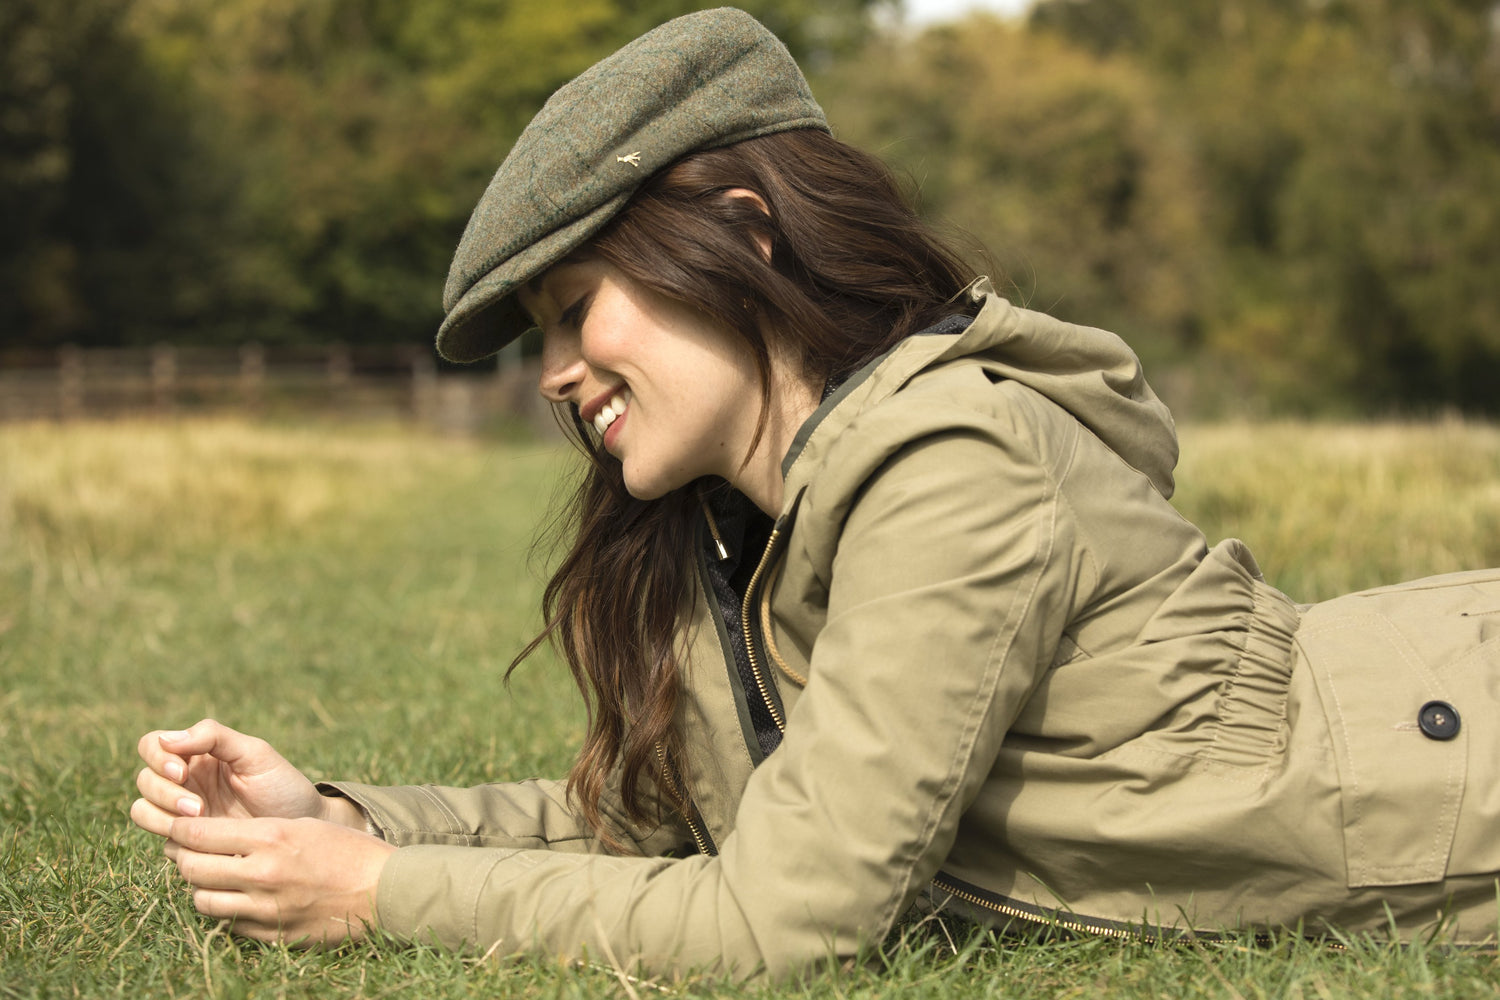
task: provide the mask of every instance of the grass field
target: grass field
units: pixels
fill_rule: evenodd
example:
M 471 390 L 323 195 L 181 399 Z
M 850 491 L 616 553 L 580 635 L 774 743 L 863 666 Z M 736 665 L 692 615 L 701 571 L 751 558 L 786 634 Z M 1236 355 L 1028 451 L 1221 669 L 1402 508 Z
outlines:
M 381 942 L 319 954 L 241 943 L 195 915 L 152 839 L 128 827 L 137 735 L 212 715 L 269 739 L 313 776 L 463 783 L 563 772 L 582 731 L 570 683 L 555 660 L 541 656 L 503 684 L 505 663 L 534 625 L 539 572 L 527 558 L 532 526 L 570 460 L 552 447 L 447 440 L 384 427 L 260 427 L 234 422 L 0 427 L 0 997 L 398 997 L 647 995 L 658 988 L 541 960 L 491 962 Z M 1271 579 L 1301 601 L 1433 572 L 1500 565 L 1500 428 L 1453 422 L 1372 426 L 1252 425 L 1185 427 L 1178 505 L 1214 539 L 1232 534 L 1248 541 Z M 797 988 L 741 990 L 706 981 L 667 985 L 672 993 L 789 996 L 1191 997 L 1495 996 L 1500 984 L 1495 958 L 1356 943 L 1342 954 L 1298 943 L 1267 950 L 1233 945 L 1163 948 L 1104 940 L 1002 945 L 929 933 L 894 948 L 881 964 L 831 974 Z

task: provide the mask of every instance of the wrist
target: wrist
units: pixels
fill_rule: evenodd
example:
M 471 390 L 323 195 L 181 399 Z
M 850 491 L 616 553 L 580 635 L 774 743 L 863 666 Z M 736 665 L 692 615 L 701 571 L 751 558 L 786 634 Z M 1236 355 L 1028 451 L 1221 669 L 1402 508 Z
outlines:
M 339 825 L 364 832 L 372 832 L 365 813 L 351 800 L 343 795 L 320 793 L 323 800 L 322 805 L 321 818 Z

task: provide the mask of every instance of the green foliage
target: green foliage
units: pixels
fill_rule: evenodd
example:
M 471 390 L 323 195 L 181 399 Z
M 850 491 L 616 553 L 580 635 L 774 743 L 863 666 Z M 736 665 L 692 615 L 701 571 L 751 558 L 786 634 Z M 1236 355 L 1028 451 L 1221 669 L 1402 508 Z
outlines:
M 0 155 L 0 201 L 20 222 L 0 264 L 0 324 L 8 343 L 114 343 L 160 339 L 314 339 L 410 340 L 431 335 L 441 317 L 440 294 L 451 251 L 479 194 L 523 125 L 555 88 L 649 26 L 702 5 L 670 0 L 454 0 L 417 4 L 372 0 L 224 0 L 16 0 L 0 24 L 20 41 L 0 71 L 0 99 L 8 109 Z M 763 0 L 749 4 L 809 59 L 825 58 L 858 38 L 868 0 Z
M 511 962 L 375 941 L 330 952 L 302 952 L 238 941 L 196 912 L 153 838 L 128 826 L 139 734 L 212 714 L 266 737 L 314 776 L 466 784 L 563 773 L 583 733 L 578 698 L 564 667 L 548 653 L 522 666 L 506 686 L 503 668 L 537 622 L 540 581 L 528 569 L 528 538 L 570 456 L 550 446 L 453 441 L 388 427 L 258 427 L 223 421 L 151 425 L 0 425 L 0 871 L 0 997 L 579 997 L 658 995 L 657 985 L 625 981 L 606 968 L 569 968 L 542 957 Z M 1447 569 L 1474 568 L 1500 559 L 1500 429 L 1455 423 L 1405 426 L 1188 426 L 1178 503 L 1214 537 L 1244 536 L 1273 578 L 1302 599 Z M 1290 939 L 1270 948 L 1239 941 L 1175 948 L 1107 939 L 1008 941 L 929 923 L 909 929 L 882 956 L 787 987 L 743 988 L 700 979 L 666 987 L 687 997 L 994 998 L 1493 997 L 1497 957 L 1358 942 L 1337 953 Z
M 938 221 L 959 225 L 991 250 L 1002 282 L 1018 300 L 1076 321 L 1119 330 L 1149 359 L 1179 355 L 1195 339 L 1196 309 L 1208 259 L 1192 162 L 1170 123 L 1163 120 L 1153 83 L 1136 67 L 1120 60 L 1100 58 L 998 20 L 976 16 L 960 25 L 934 28 L 915 38 L 888 36 L 877 40 L 818 83 L 837 135 L 877 153 L 920 188 L 923 210 Z
M 170 333 L 197 319 L 227 284 L 210 219 L 224 210 L 228 194 L 197 118 L 200 109 L 189 92 L 154 63 L 128 25 L 129 0 L 11 0 L 0 13 L 0 33 L 8 39 L 0 63 L 0 201 L 8 230 L 0 252 L 0 325 L 7 343 L 49 343 L 106 331 L 117 342 Z
M 58 308 L 60 272 L 66 270 L 69 250 L 50 229 L 68 169 L 67 131 L 68 91 L 59 74 L 55 52 L 57 41 L 40 2 L 20 2 L 0 7 L 0 35 L 8 39 L 0 55 L 0 114 L 5 128 L 0 134 L 0 218 L 5 218 L 9 236 L 0 247 L 0 325 L 14 329 L 30 301 Z
M 1130 59 L 1164 82 L 1162 108 L 1194 149 L 1207 204 L 1207 242 L 1220 249 L 1210 294 L 1195 302 L 1214 357 L 1238 372 L 1237 383 L 1283 409 L 1308 410 L 1339 406 L 1372 412 L 1450 405 L 1490 413 L 1500 408 L 1500 285 L 1493 280 L 1500 241 L 1500 129 L 1500 46 L 1489 4 L 1463 0 L 1327 0 L 1317 3 L 1156 0 L 1046 0 L 1032 14 L 1033 28 Z
M 240 162 L 239 196 L 250 228 L 235 249 L 239 285 L 250 303 L 238 332 L 269 340 L 334 335 L 363 339 L 411 339 L 428 335 L 439 321 L 442 276 L 467 214 L 512 137 L 551 89 L 613 47 L 610 0 L 561 5 L 540 0 L 455 0 L 442 4 L 394 4 L 373 0 L 346 0 L 317 4 L 272 0 L 206 5 L 188 0 L 141 0 L 137 18 L 164 60 L 178 59 L 225 116 L 222 141 Z

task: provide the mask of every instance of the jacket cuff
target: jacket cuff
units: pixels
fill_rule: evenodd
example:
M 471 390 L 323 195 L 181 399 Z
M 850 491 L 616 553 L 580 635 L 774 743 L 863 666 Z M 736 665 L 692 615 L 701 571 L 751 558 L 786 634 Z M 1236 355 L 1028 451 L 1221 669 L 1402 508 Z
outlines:
M 492 928 L 506 926 L 512 923 L 493 908 L 505 906 L 503 895 L 494 892 L 490 885 L 502 864 L 526 852 L 520 849 L 481 848 L 441 845 L 413 845 L 400 848 L 389 856 L 381 873 L 376 896 L 376 922 L 381 931 L 408 943 L 426 943 L 454 949 L 470 946 L 485 951 L 500 943 L 504 952 L 519 951 L 531 942 L 486 940 L 480 922 Z
M 382 824 L 377 818 L 375 805 L 363 797 L 359 792 L 360 786 L 354 783 L 329 781 L 315 782 L 315 787 L 320 794 L 330 797 L 341 797 L 349 800 L 359 809 L 365 820 L 365 832 L 383 840 L 388 840 L 384 831 L 389 827 L 389 823 Z
M 334 783 L 328 782 L 316 782 L 315 787 L 319 793 L 325 797 L 331 797 L 343 798 L 351 802 L 358 810 L 364 822 L 364 832 L 379 839 L 384 839 L 382 832 L 371 819 L 369 811 L 366 806 L 346 793 Z

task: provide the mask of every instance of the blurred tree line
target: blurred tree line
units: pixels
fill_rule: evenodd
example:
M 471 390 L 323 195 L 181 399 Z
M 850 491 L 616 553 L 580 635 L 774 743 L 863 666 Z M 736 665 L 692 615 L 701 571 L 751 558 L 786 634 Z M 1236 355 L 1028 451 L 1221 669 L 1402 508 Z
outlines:
M 920 32 L 901 27 L 887 0 L 743 0 L 804 62 L 840 136 L 879 153 L 920 187 L 925 212 L 982 240 L 1009 293 L 1039 309 L 1122 332 L 1191 408 L 1365 411 L 1455 406 L 1500 413 L 1500 5 L 1476 0 L 1044 0 L 1016 23 L 979 16 Z M 0 11 L 0 332 L 6 345 L 427 338 L 437 326 L 447 262 L 474 202 L 525 121 L 555 87 L 647 27 L 698 5 L 657 0 L 75 0 L 6 0 Z
M 184 340 L 417 339 L 436 330 L 446 265 L 474 203 L 522 126 L 555 88 L 639 33 L 694 6 L 666 0 L 191 0 L 4 0 L 0 14 L 0 203 L 6 235 L 0 253 L 0 328 L 6 345 L 97 344 Z M 745 5 L 810 60 L 854 41 L 870 0 L 756 0 Z
M 1016 296 L 1056 315 L 1121 331 L 1156 370 L 1190 376 L 1176 394 L 1201 412 L 1230 409 L 1377 412 L 1459 406 L 1474 412 L 1500 413 L 1500 4 L 1470 0 L 1049 0 L 1037 4 L 1023 26 L 978 18 L 912 38 L 880 37 L 838 69 L 826 103 L 848 139 L 875 148 L 922 183 L 928 211 L 963 224 L 990 245 Z

